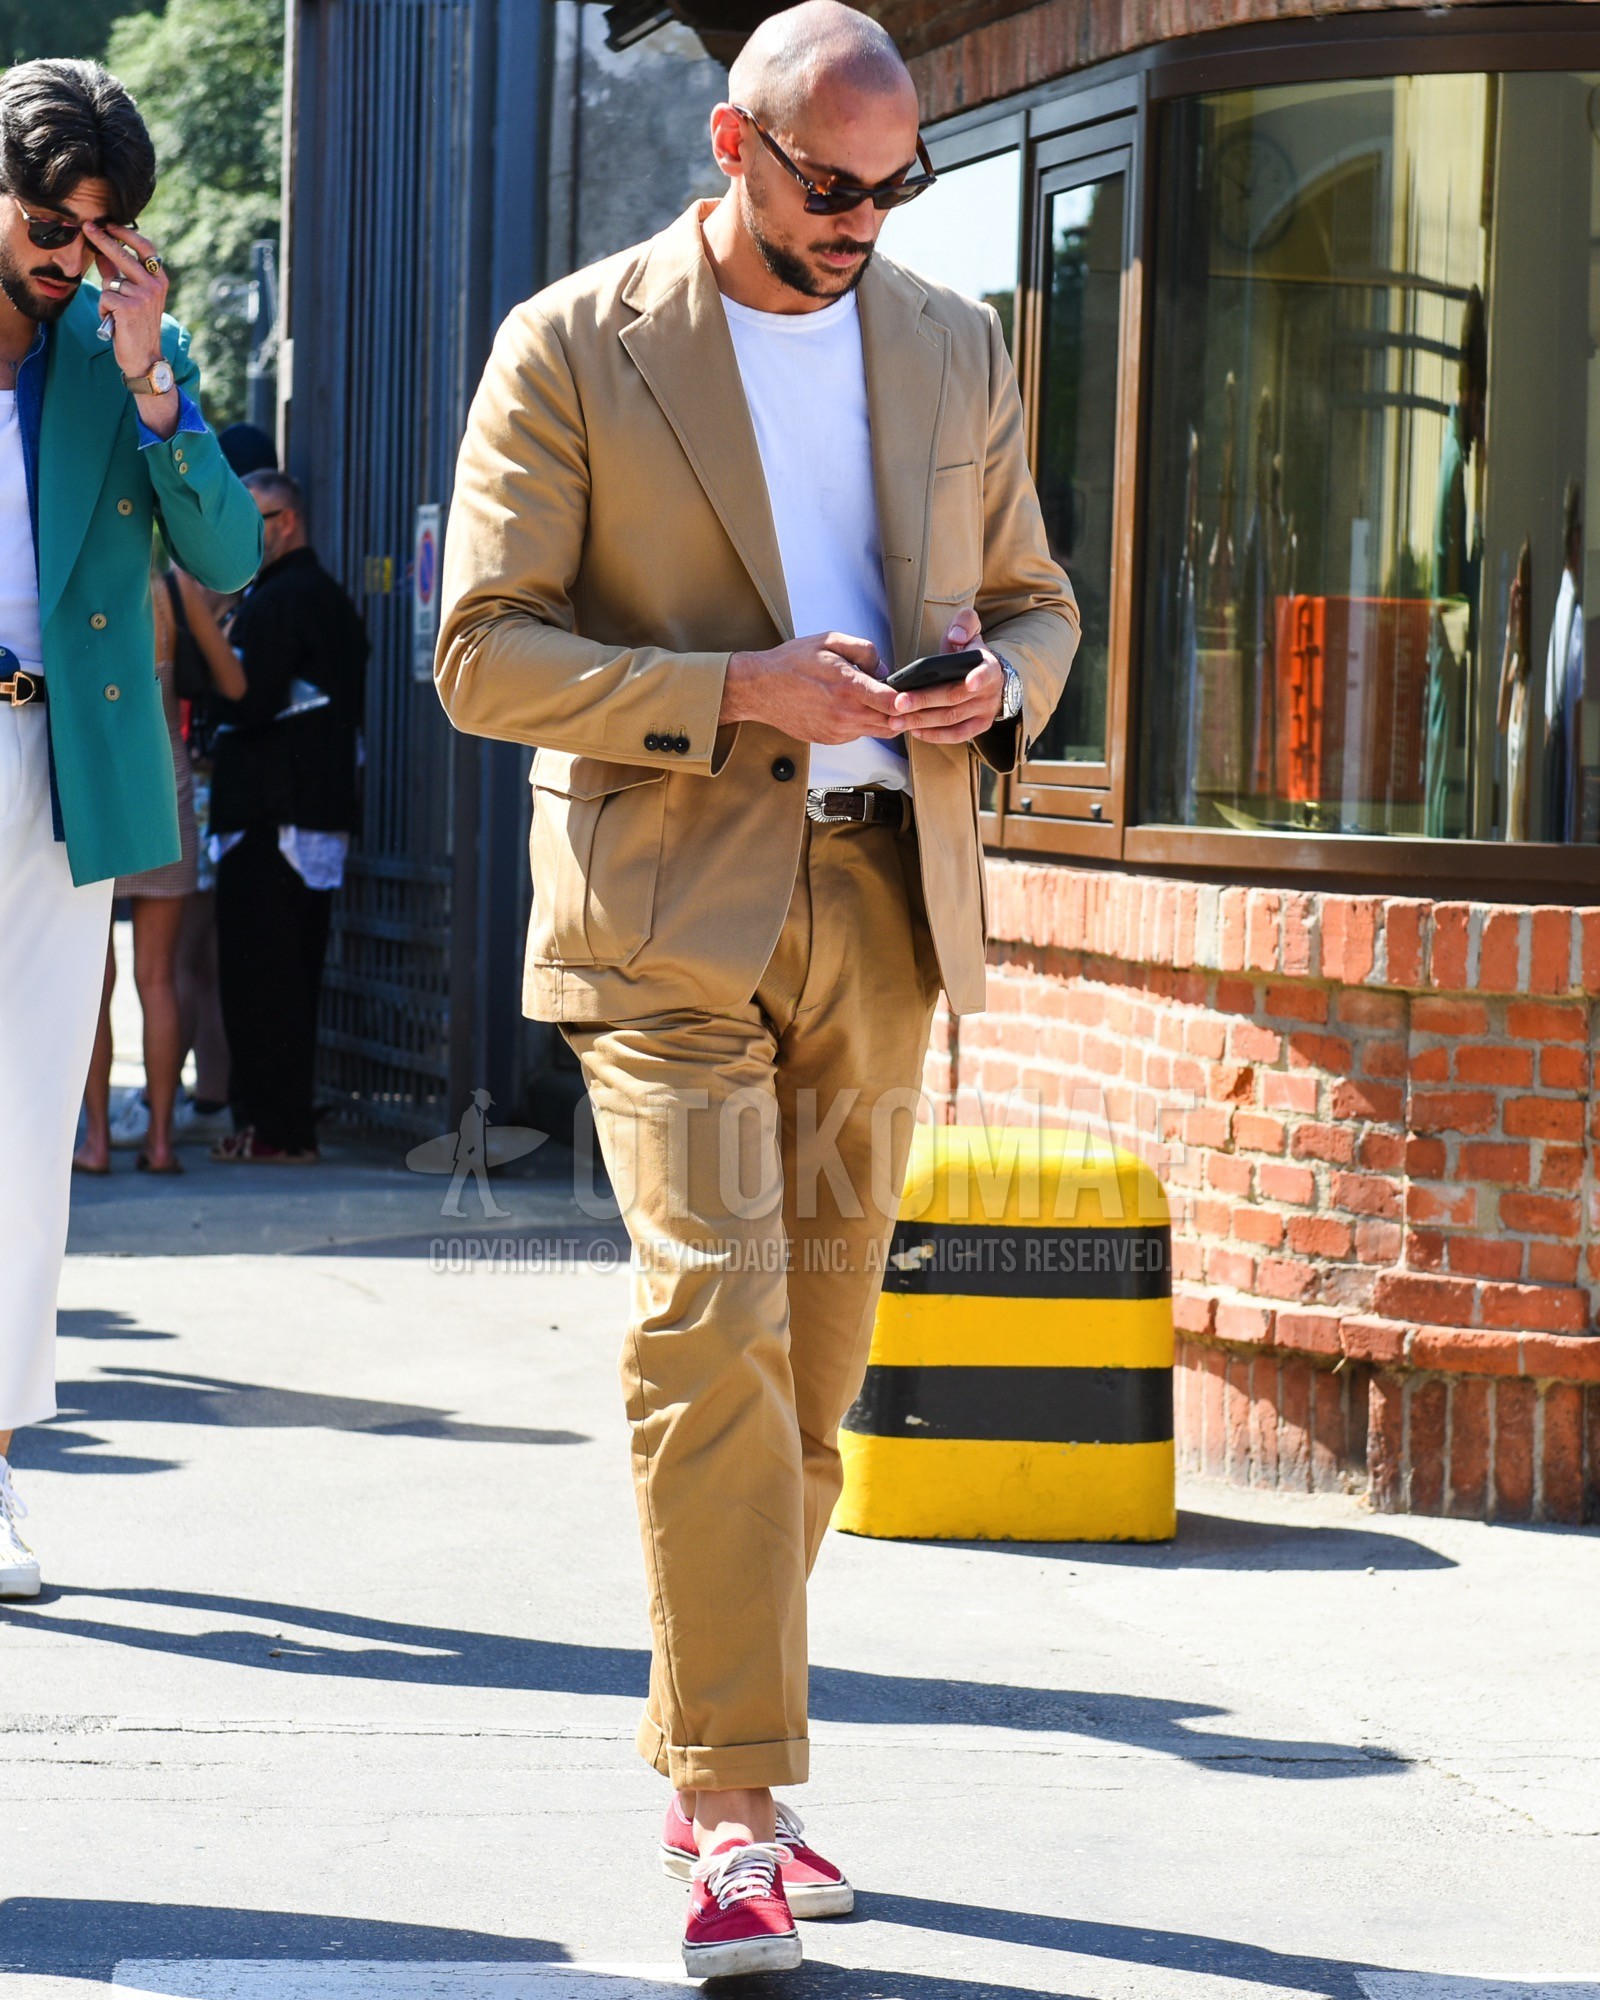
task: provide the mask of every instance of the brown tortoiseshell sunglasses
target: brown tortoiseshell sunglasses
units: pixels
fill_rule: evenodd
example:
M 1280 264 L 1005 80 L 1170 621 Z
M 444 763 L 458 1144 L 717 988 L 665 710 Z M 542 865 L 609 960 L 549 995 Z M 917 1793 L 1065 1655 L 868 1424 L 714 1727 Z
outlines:
M 804 208 L 808 213 L 838 216 L 869 201 L 882 212 L 908 203 L 933 185 L 937 176 L 920 135 L 917 141 L 917 158 L 924 170 L 921 175 L 869 188 L 834 179 L 826 183 L 815 182 L 798 167 L 746 108 L 736 104 L 730 107 L 750 124 L 769 152 L 805 190 Z

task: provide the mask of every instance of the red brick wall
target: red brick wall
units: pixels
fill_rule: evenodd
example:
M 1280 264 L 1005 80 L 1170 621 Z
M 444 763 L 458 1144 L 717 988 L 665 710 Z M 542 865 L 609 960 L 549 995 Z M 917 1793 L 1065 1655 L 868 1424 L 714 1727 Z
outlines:
M 1254 1484 L 1364 1487 L 1381 1507 L 1521 1519 L 1600 1520 L 1600 1123 L 1590 1097 L 1600 1005 L 1600 909 L 1523 908 L 1196 885 L 1000 859 L 988 863 L 991 917 L 989 1012 L 940 1025 L 927 1082 L 956 1121 L 1002 1123 L 1036 1103 L 1046 1123 L 1100 1120 L 1159 1168 L 1173 1204 L 1181 1453 L 1185 1463 Z

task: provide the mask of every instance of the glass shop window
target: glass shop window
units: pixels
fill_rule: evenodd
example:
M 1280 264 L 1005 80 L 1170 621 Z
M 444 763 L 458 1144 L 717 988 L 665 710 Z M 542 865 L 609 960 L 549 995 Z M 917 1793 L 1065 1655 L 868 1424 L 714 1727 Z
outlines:
M 1202 827 L 1530 841 L 1600 841 L 1600 632 L 1600 543 L 1590 529 L 1600 454 L 1600 79 L 1546 73 L 1415 77 L 1230 92 L 1181 102 L 1167 112 L 1160 151 L 1144 613 L 1139 663 L 1139 804 L 1143 819 Z
M 1021 244 L 1021 185 L 1019 150 L 1013 147 L 985 158 L 941 169 L 935 186 L 903 209 L 889 212 L 880 240 L 885 254 L 908 268 L 995 308 L 1009 349 L 1015 354 L 1015 307 Z M 985 765 L 980 772 L 980 807 L 992 811 L 997 789 L 996 774 Z
M 1113 548 L 1112 540 L 1125 217 L 1125 173 L 1119 169 L 1055 188 L 1046 182 L 1048 264 L 1040 388 L 1039 493 L 1051 549 L 1071 580 L 1082 622 L 1081 640 L 1060 704 L 1032 750 L 1033 760 L 1096 764 L 1105 760 Z
M 883 252 L 893 260 L 967 296 L 993 306 L 1002 322 L 1008 346 L 1014 348 L 1014 311 L 1020 247 L 1021 190 L 1018 153 L 1014 148 L 983 159 L 942 169 L 934 186 L 912 203 L 887 215 L 880 239 Z

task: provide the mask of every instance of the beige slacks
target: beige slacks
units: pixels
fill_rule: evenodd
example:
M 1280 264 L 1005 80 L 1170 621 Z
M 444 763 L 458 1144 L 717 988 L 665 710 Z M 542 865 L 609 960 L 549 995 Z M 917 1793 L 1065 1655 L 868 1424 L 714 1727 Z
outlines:
M 729 1013 L 680 1011 L 622 1023 L 563 1025 L 584 1070 L 599 1146 L 633 1244 L 631 1313 L 621 1360 L 653 1635 L 651 1687 L 637 1747 L 681 1791 L 798 1784 L 808 1776 L 806 1584 L 842 1482 L 836 1432 L 863 1379 L 882 1274 L 915 1121 L 940 976 L 922 898 L 914 829 L 808 822 L 785 926 L 752 1000 Z

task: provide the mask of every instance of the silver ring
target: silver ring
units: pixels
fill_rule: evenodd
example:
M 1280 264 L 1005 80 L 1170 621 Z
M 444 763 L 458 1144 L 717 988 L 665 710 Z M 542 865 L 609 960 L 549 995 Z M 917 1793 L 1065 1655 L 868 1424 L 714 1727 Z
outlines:
M 123 289 L 123 281 L 119 278 L 113 278 L 106 281 L 104 288 L 107 292 L 120 293 Z

